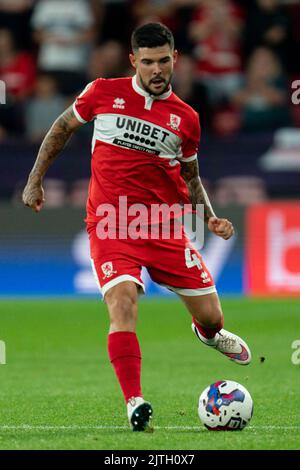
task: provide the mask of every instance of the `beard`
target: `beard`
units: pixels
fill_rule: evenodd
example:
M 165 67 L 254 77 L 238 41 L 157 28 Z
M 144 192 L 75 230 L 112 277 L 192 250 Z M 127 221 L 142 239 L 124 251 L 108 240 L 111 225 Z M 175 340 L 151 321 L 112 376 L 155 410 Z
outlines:
M 159 78 L 164 81 L 165 84 L 162 90 L 163 91 L 157 92 L 153 91 L 150 87 L 152 81 L 151 79 L 148 86 L 144 81 L 143 81 L 141 76 L 139 77 L 140 79 L 140 81 L 145 91 L 151 95 L 158 96 L 162 95 L 163 94 L 168 90 L 172 77 L 172 74 L 169 79 L 170 80 L 166 80 L 160 77 Z

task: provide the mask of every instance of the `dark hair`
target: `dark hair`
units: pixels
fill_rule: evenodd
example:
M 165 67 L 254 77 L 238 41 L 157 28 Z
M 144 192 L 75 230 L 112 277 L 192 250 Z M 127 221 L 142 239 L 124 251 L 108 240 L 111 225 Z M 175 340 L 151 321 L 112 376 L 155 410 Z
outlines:
M 169 44 L 170 48 L 174 50 L 174 38 L 172 33 L 169 28 L 164 25 L 160 23 L 148 23 L 135 29 L 132 34 L 131 38 L 131 42 L 132 50 L 135 51 L 141 48 L 146 47 L 151 48 L 163 46 L 166 44 Z

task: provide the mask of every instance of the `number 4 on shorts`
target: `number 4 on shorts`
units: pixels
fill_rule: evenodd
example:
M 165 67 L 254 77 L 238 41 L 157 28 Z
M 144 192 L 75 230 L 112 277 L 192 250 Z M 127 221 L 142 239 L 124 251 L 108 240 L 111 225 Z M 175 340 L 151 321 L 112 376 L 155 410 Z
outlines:
M 191 268 L 195 266 L 197 266 L 200 271 L 202 268 L 202 266 L 200 260 L 195 253 L 192 254 L 190 248 L 185 248 L 185 260 L 187 268 Z

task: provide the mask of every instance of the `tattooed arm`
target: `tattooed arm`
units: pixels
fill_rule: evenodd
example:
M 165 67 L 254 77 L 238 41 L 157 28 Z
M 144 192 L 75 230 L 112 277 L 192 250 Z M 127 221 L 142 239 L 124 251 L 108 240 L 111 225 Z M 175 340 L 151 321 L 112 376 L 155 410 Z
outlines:
M 193 207 L 195 210 L 197 204 L 204 204 L 204 218 L 207 223 L 209 218 L 215 216 L 215 214 L 212 207 L 206 192 L 202 184 L 199 174 L 199 170 L 198 163 L 197 159 L 193 161 L 187 163 L 181 162 L 181 175 L 187 185 L 189 192 L 190 199 Z
M 42 181 L 47 171 L 58 155 L 63 149 L 73 133 L 76 129 L 82 126 L 82 123 L 77 120 L 73 111 L 72 106 L 70 106 L 54 123 L 42 142 L 36 161 L 31 171 L 25 188 L 24 189 L 22 198 L 25 205 L 38 212 L 40 211 L 44 202 L 44 191 L 42 185 Z
M 191 202 L 194 209 L 196 209 L 196 204 L 202 204 L 204 207 L 204 219 L 208 226 L 209 230 L 226 240 L 230 238 L 234 233 L 234 231 L 232 223 L 226 219 L 220 218 L 216 216 L 209 199 L 200 179 L 199 172 L 198 162 L 197 159 L 188 163 L 181 162 L 181 175 L 187 185 Z

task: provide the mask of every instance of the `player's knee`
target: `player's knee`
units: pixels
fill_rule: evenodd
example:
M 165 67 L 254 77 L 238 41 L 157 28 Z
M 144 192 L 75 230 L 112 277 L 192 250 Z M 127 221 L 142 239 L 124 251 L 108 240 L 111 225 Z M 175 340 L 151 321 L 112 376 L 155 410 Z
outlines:
M 108 308 L 110 317 L 111 327 L 114 331 L 122 331 L 120 330 L 128 331 L 133 330 L 135 327 L 137 316 L 137 296 L 134 291 L 124 289 L 118 292 L 113 292 L 113 288 L 107 292 L 105 298 Z
M 108 302 L 109 310 L 116 316 L 125 317 L 129 317 L 133 315 L 136 304 L 135 299 L 131 296 L 127 294 L 124 294 L 124 295 L 113 298 Z

